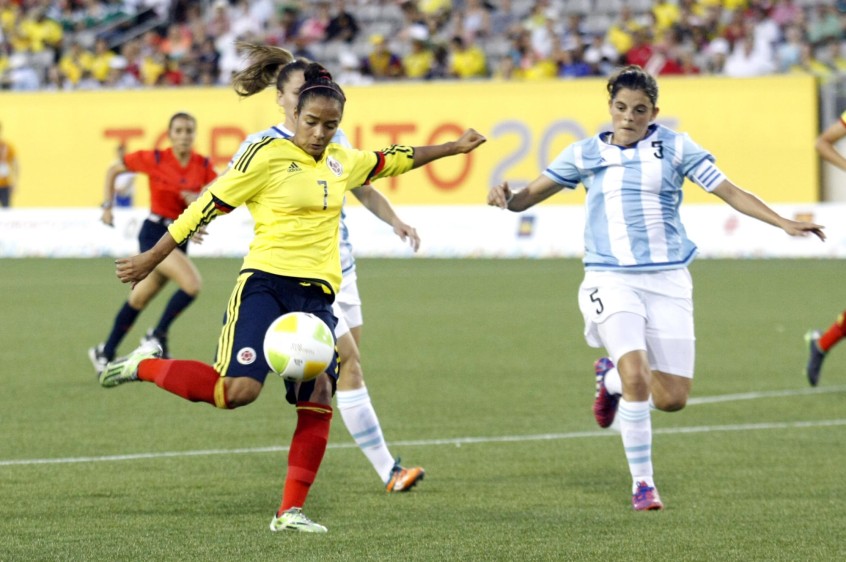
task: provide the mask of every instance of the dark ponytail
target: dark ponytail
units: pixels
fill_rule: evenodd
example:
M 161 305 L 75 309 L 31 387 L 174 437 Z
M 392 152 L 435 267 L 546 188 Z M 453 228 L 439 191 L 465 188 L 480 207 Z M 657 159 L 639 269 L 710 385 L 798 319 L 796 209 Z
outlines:
M 234 89 L 239 96 L 248 97 L 262 91 L 272 84 L 276 84 L 283 69 L 294 61 L 293 55 L 287 50 L 273 46 L 239 41 L 235 43 L 239 51 L 244 52 L 249 62 L 248 66 L 242 70 L 234 74 L 231 81 Z

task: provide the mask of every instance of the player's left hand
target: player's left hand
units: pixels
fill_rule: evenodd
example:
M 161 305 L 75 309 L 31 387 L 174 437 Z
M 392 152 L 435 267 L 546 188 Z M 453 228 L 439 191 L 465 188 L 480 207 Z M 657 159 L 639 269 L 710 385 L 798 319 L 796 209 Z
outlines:
M 405 242 L 407 241 L 414 252 L 418 251 L 420 244 L 420 238 L 415 228 L 401 221 L 397 220 L 393 227 L 394 232 Z
M 823 230 L 825 227 L 817 224 L 803 221 L 795 221 L 789 220 L 783 227 L 784 231 L 791 236 L 806 236 L 809 234 L 814 234 L 822 241 L 826 241 L 826 236 Z

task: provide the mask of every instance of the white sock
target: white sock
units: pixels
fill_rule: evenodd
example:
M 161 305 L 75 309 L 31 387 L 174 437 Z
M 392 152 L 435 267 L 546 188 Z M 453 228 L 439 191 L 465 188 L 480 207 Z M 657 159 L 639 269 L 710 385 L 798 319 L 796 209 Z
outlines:
M 387 482 L 395 462 L 388 449 L 375 411 L 373 407 L 366 386 L 359 389 L 342 391 L 336 391 L 337 405 L 345 425 L 358 446 L 369 460 L 383 482 Z
M 605 373 L 604 384 L 607 391 L 613 395 L 622 395 L 622 385 L 619 373 L 616 367 L 614 367 Z
M 632 478 L 634 483 L 646 481 L 648 485 L 653 485 L 653 469 L 651 457 L 652 434 L 649 401 L 631 402 L 621 398 L 618 408 L 617 417 L 620 421 L 620 429 L 627 460 Z

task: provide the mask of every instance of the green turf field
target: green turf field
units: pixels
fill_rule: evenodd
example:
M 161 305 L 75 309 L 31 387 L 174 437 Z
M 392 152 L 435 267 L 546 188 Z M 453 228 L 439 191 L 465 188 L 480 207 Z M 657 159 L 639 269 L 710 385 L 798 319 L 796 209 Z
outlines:
M 295 413 L 284 401 L 282 381 L 271 378 L 257 403 L 230 413 L 184 401 L 144 382 L 105 390 L 97 386 L 85 349 L 103 339 L 127 290 L 113 276 L 111 260 L 5 260 L 0 261 L 0 373 L 0 560 L 172 560 L 176 561 L 259 560 L 503 560 L 829 561 L 846 559 L 846 351 L 832 351 L 818 389 L 812 392 L 803 377 L 805 329 L 828 326 L 846 305 L 841 261 L 697 261 L 693 266 L 697 330 L 697 372 L 691 404 L 679 414 L 654 413 L 656 479 L 667 510 L 634 514 L 629 505 L 629 478 L 618 434 L 597 430 L 590 410 L 593 394 L 592 362 L 600 353 L 585 346 L 575 296 L 582 269 L 577 260 L 359 260 L 359 282 L 365 304 L 363 363 L 371 395 L 393 453 L 428 470 L 426 479 L 409 494 L 388 495 L 336 415 L 328 451 L 304 512 L 330 529 L 326 535 L 272 533 L 266 528 L 279 500 Z M 224 306 L 239 266 L 237 260 L 198 260 L 206 290 L 175 326 L 170 340 L 173 355 L 210 361 Z M 121 351 L 130 351 L 164 306 L 164 294 L 142 316 Z

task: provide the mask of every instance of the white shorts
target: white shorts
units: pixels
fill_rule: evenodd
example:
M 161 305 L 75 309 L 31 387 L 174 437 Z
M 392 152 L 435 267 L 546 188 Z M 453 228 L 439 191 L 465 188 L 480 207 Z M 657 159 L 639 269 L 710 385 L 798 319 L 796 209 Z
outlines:
M 363 324 L 363 316 L 361 306 L 361 301 L 357 285 L 357 277 L 354 271 L 343 278 L 340 290 L 333 304 L 333 312 L 338 320 L 335 330 L 335 335 L 337 339 L 350 331 L 350 329 L 358 327 Z
M 692 378 L 694 373 L 695 345 L 692 293 L 692 282 L 688 269 L 683 269 L 642 273 L 624 273 L 600 271 L 587 271 L 579 290 L 579 306 L 585 322 L 584 336 L 591 347 L 605 347 L 614 362 L 630 351 L 646 350 L 651 369 L 674 375 Z

